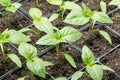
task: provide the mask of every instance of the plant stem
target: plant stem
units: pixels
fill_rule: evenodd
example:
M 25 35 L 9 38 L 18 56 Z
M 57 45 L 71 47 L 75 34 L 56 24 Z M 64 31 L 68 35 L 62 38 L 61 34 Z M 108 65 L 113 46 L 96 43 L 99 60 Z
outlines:
M 62 21 L 64 18 L 64 14 L 65 10 L 63 8 L 62 11 L 62 15 L 61 13 L 62 17 Z
M 38 36 L 38 40 L 40 37 L 40 35 L 41 31 L 39 31 L 37 32 Z
M 5 53 L 3 44 L 2 43 L 0 44 L 2 53 L 5 60 Z
M 58 57 L 59 54 L 59 44 L 56 45 L 56 51 Z
M 39 0 L 36 0 L 36 6 L 38 7 Z
M 91 24 L 91 28 L 93 32 L 94 27 L 94 23 L 92 21 Z
M 8 10 L 7 14 L 8 24 L 6 25 L 10 26 L 10 21 L 11 17 L 10 16 L 10 12 Z

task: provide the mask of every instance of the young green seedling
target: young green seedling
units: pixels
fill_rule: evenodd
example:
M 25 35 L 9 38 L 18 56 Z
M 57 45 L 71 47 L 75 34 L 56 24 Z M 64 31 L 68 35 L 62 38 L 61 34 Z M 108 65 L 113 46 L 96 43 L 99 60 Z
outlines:
M 5 57 L 4 44 L 10 42 L 15 44 L 19 44 L 23 42 L 28 42 L 32 40 L 27 36 L 23 34 L 23 33 L 12 29 L 10 30 L 7 29 L 1 33 L 0 36 L 0 42 L 2 53 L 5 59 Z
M 106 13 L 106 3 L 102 1 L 101 4 L 100 2 L 102 12 L 94 11 L 93 11 L 88 7 L 84 4 L 82 2 L 82 8 L 77 9 L 77 11 L 73 9 L 67 16 L 64 21 L 64 22 L 75 25 L 83 25 L 89 22 L 91 23 L 91 28 L 94 33 L 95 32 L 97 31 L 100 32 L 100 33 L 105 39 L 109 41 L 110 45 L 112 43 L 110 37 L 108 33 L 102 30 L 102 32 L 103 32 L 105 33 L 101 33 L 101 30 L 93 30 L 94 29 L 94 25 L 96 21 L 102 23 L 113 23 L 113 22 L 110 18 Z
M 17 2 L 13 3 L 12 4 L 11 0 L 0 0 L 0 4 L 5 7 L 6 11 L 8 11 L 8 15 L 7 13 L 8 17 L 8 25 L 10 25 L 10 13 L 9 12 L 15 13 L 17 10 L 17 9 L 21 7 L 21 4 Z
M 102 80 L 103 74 L 103 70 L 108 70 L 112 72 L 116 72 L 114 70 L 109 67 L 104 65 L 96 64 L 95 58 L 92 51 L 86 46 L 83 46 L 82 51 L 82 59 L 84 63 L 85 65 L 86 63 L 86 70 L 90 76 L 93 80 Z
M 45 76 L 46 71 L 45 68 L 46 66 L 50 66 L 53 65 L 53 64 L 47 61 L 43 61 L 43 60 L 37 57 L 38 53 L 36 48 L 30 44 L 26 43 L 21 43 L 18 48 L 18 50 L 20 54 L 21 55 L 26 59 L 26 63 L 27 67 L 31 72 L 40 77 L 45 78 L 46 74 Z M 31 80 L 33 80 L 33 76 L 31 76 Z
M 66 42 L 67 44 L 67 41 L 72 42 L 74 42 L 79 39 L 82 35 L 82 33 L 75 29 L 71 27 L 67 26 L 68 27 L 64 27 L 64 28 L 60 30 L 56 28 L 57 31 L 53 33 L 54 32 L 50 33 L 49 33 L 39 39 L 36 43 L 36 44 L 47 45 L 56 45 L 57 56 L 59 53 L 59 44 L 63 42 Z
M 71 9 L 69 10 L 75 9 L 79 9 L 80 8 L 79 5 L 76 4 L 76 3 L 69 1 L 57 0 L 46 0 L 47 2 L 53 5 L 55 5 L 59 6 L 62 11 L 62 16 L 61 14 L 63 20 L 64 13 L 66 9 Z M 71 8 L 71 6 L 72 6 L 72 7 Z
M 42 12 L 37 8 L 31 8 L 29 11 L 30 16 L 33 18 L 33 25 L 35 25 L 35 26 L 38 30 L 43 31 L 46 33 L 53 33 L 53 27 L 51 23 L 48 18 L 44 17 L 42 17 Z
M 119 9 L 120 7 L 120 0 L 112 0 L 109 4 L 109 5 L 113 5 L 118 6 Z

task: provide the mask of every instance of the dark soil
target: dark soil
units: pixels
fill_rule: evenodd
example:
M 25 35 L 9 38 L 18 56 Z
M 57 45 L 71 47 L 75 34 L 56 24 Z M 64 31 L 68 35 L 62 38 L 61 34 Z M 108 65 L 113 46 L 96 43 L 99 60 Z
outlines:
M 113 44 L 111 45 L 99 34 L 98 33 L 92 34 L 91 31 L 87 30 L 83 32 L 83 35 L 81 39 L 74 43 L 79 47 L 82 48 L 83 45 L 87 45 L 93 52 L 96 58 L 104 54 L 119 44 L 120 44 L 120 42 L 119 38 L 110 33 L 107 29 L 106 29 L 103 27 L 108 26 L 120 33 L 120 24 L 119 26 L 120 19 L 120 15 L 119 11 L 116 11 L 116 12 L 111 15 L 110 15 L 112 19 L 114 22 L 114 24 L 109 24 L 101 27 L 95 28 L 97 29 L 104 30 L 108 32 L 111 36 L 112 42 Z M 71 45 L 63 43 L 63 44 L 60 45 L 60 50 L 61 54 L 63 52 L 70 54 L 74 58 L 77 65 L 77 69 L 75 69 L 67 62 L 62 54 L 58 56 L 56 56 L 56 52 L 55 49 L 52 50 L 46 53 L 47 54 L 41 57 L 43 60 L 50 61 L 55 64 L 54 65 L 54 66 L 46 68 L 47 72 L 56 78 L 62 76 L 68 77 L 72 75 L 75 71 L 79 70 L 85 66 L 82 61 L 81 56 L 81 52 L 80 52 L 71 46 Z M 119 75 L 120 77 L 120 48 L 117 48 L 117 49 L 107 55 L 100 60 L 102 64 L 106 65 L 110 67 L 116 71 L 117 76 L 115 73 L 104 71 L 104 75 L 103 80 L 120 80 L 120 79 L 117 75 Z M 9 26 L 7 26 L 7 16 L 6 12 L 2 13 L 4 14 L 0 19 L 0 33 L 6 29 L 6 28 L 18 30 L 23 28 L 24 27 L 28 26 L 32 23 L 20 14 L 19 13 L 11 14 L 11 25 Z M 12 61 L 8 59 L 5 62 L 3 59 L 2 54 L 1 54 L 0 55 L 0 75 L 2 75 L 6 72 L 10 70 L 16 66 Z M 44 0 L 40 0 L 39 9 L 43 12 L 43 16 L 47 15 L 48 14 L 60 8 L 49 4 Z M 5 78 L 4 80 L 15 80 L 19 78 L 19 77 L 28 76 L 30 76 L 30 73 L 27 68 L 26 70 L 26 65 L 24 65 L 23 68 L 20 69 L 14 73 Z M 44 49 L 48 47 L 49 46 L 45 46 L 37 45 L 35 43 L 39 38 L 45 34 L 43 33 L 42 32 L 40 36 L 35 33 L 31 31 L 28 32 L 25 33 L 25 34 L 30 36 L 32 40 L 30 43 L 37 47 L 38 51 L 39 52 Z M 99 2 L 102 0 L 81 0 L 77 2 L 80 6 L 82 1 L 83 2 L 89 6 L 92 10 L 100 10 Z M 18 51 L 8 44 L 7 45 L 6 43 L 5 48 L 6 53 L 12 52 L 16 54 L 20 57 L 22 61 L 24 61 L 23 57 L 19 55 Z M 29 0 L 29 2 L 23 4 L 23 8 L 28 11 L 29 11 L 30 7 L 35 7 L 35 1 L 33 0 Z M 58 19 L 52 22 L 55 26 L 60 28 L 65 26 L 67 25 L 69 25 L 62 22 L 61 18 Z M 85 75 L 78 80 L 89 80 L 88 76 Z M 42 79 L 36 76 L 35 75 L 35 80 L 50 80 L 48 76 L 46 79 Z M 108 5 L 108 12 L 115 8 L 116 7 L 109 7 Z M 37 32 L 39 31 L 33 26 L 30 28 L 34 30 Z M 103 0 L 106 1 L 107 3 L 111 0 Z M 81 27 L 75 27 L 75 26 L 73 27 L 78 29 Z M 30 80 L 30 78 L 29 77 L 25 80 Z M 64 14 L 67 15 L 67 14 L 69 11 Z M 15 45 L 16 47 L 19 45 Z M 1 51 L 0 52 L 1 53 Z

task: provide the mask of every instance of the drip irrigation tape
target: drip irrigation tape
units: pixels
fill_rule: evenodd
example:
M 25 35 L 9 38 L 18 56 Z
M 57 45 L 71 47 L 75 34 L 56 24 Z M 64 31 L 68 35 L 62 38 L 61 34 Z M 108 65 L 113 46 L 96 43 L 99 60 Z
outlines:
M 71 45 L 71 47 L 75 48 L 77 50 L 81 53 L 82 53 L 82 49 L 74 44 L 75 43 L 69 42 L 67 40 L 67 43 Z
M 29 15 L 27 11 L 22 8 L 20 8 L 16 11 L 19 13 L 30 21 L 32 22 L 33 20 L 31 16 Z
M 105 26 L 106 29 L 110 31 L 110 32 L 114 34 L 118 37 L 120 37 L 120 33 L 116 31 L 108 26 Z
M 120 44 L 119 44 L 104 54 L 97 58 L 100 62 L 100 58 L 101 59 L 110 53 L 115 50 L 115 49 L 120 47 Z
M 4 74 L 5 75 L 0 76 L 0 80 L 2 80 L 8 76 L 13 73 L 19 69 L 21 68 L 18 67 L 16 67 L 12 69 Z

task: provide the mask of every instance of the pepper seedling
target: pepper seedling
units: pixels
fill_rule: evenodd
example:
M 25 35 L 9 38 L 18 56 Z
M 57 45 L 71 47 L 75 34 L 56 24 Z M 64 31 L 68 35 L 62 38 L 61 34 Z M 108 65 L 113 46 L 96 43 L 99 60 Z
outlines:
M 62 11 L 62 14 L 61 15 L 63 20 L 64 13 L 66 9 L 71 9 L 69 10 L 75 9 L 79 8 L 78 9 L 80 8 L 79 5 L 76 4 L 76 3 L 69 1 L 57 0 L 46 0 L 47 2 L 53 5 L 55 5 L 59 6 Z M 72 7 L 71 8 L 71 6 L 72 6 Z
M 53 26 L 49 20 L 48 18 L 44 17 L 42 17 L 42 12 L 37 8 L 31 8 L 29 11 L 30 16 L 33 18 L 33 25 L 35 25 L 35 26 L 38 30 L 43 31 L 46 33 L 52 33 L 53 31 Z
M 7 16 L 8 14 L 8 25 L 10 25 L 10 13 L 9 12 L 10 12 L 14 13 L 18 10 L 17 9 L 21 7 L 21 4 L 17 2 L 13 3 L 12 4 L 11 0 L 0 0 L 0 4 L 5 7 L 5 10 L 8 11 Z
M 76 29 L 75 29 L 71 27 L 68 26 L 64 27 L 64 28 L 60 30 L 56 28 L 57 31 L 55 32 L 49 33 L 39 39 L 36 43 L 36 44 L 45 45 L 56 45 L 56 50 L 58 56 L 59 53 L 59 44 L 63 42 L 66 42 L 67 44 L 67 41 L 72 42 L 74 42 L 79 39 L 82 35 L 82 33 Z
M 84 25 L 89 22 L 91 23 L 91 28 L 93 32 L 97 32 L 96 31 L 100 33 L 106 40 L 108 40 L 109 43 L 112 44 L 110 37 L 108 33 L 102 30 L 103 33 L 101 33 L 101 30 L 94 30 L 93 31 L 95 22 L 106 23 L 113 23 L 113 22 L 110 18 L 106 13 L 106 3 L 102 1 L 103 2 L 100 2 L 102 12 L 94 11 L 93 11 L 87 6 L 83 3 L 82 4 L 82 8 L 77 9 L 77 11 L 73 9 L 67 16 L 64 21 L 66 23 L 72 24 L 75 25 Z
M 95 58 L 92 51 L 86 46 L 83 46 L 82 51 L 82 60 L 85 65 L 86 63 L 86 70 L 90 76 L 93 80 L 102 80 L 103 74 L 103 70 L 107 70 L 112 72 L 116 72 L 114 70 L 107 66 L 98 64 L 96 63 Z
M 5 58 L 4 44 L 7 43 L 12 42 L 10 43 L 19 44 L 23 42 L 28 42 L 32 40 L 27 36 L 23 34 L 23 33 L 12 29 L 10 30 L 7 29 L 1 33 L 0 36 L 0 44 L 3 56 Z M 23 29 L 22 28 L 22 30 L 23 30 Z M 20 29 L 20 31 L 21 31 L 21 30 Z
M 26 63 L 27 67 L 29 70 L 30 71 L 36 75 L 40 77 L 45 78 L 46 74 L 45 76 L 46 72 L 45 67 L 48 66 L 54 65 L 52 63 L 47 61 L 43 61 L 42 59 L 37 57 L 38 53 L 36 47 L 33 46 L 33 45 L 26 43 L 21 43 L 18 48 L 18 50 L 20 54 L 21 55 L 26 59 Z M 31 77 L 32 80 L 33 78 L 33 76 L 29 76 Z

